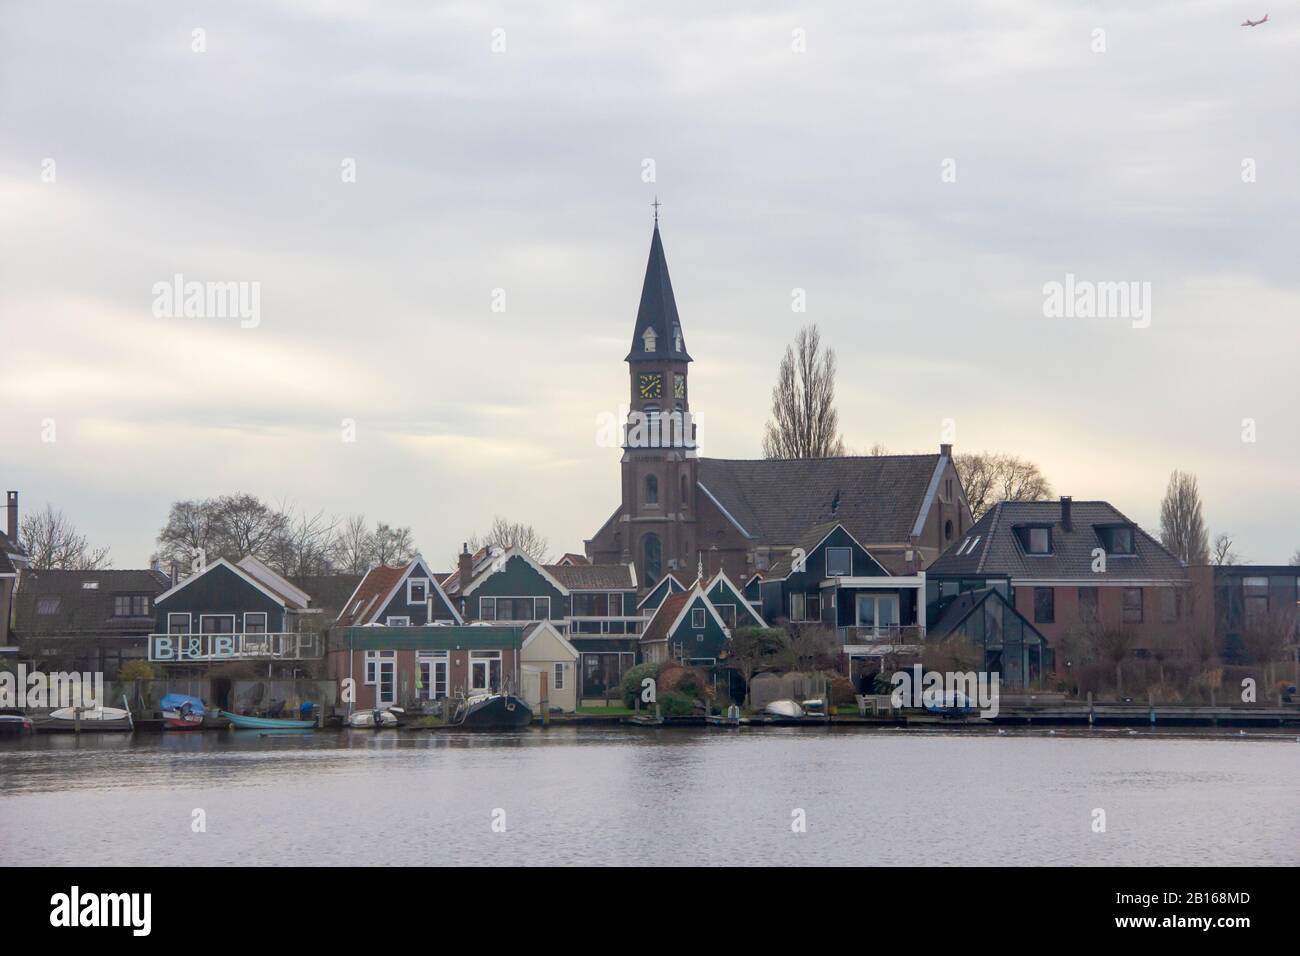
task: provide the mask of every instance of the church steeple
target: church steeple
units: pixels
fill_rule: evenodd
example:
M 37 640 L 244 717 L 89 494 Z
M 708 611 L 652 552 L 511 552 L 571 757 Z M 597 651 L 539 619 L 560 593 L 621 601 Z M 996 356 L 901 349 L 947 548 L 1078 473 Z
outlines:
M 656 219 L 631 348 L 625 360 L 629 362 L 653 361 L 692 362 L 686 348 L 659 231 L 656 210 Z

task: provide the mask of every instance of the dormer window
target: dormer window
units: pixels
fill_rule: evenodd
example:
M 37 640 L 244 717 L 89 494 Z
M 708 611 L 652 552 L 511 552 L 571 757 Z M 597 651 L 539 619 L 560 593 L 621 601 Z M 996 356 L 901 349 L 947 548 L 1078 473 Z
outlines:
M 644 352 L 656 352 L 656 336 L 654 330 L 647 328 L 643 335 Z
M 1135 555 L 1135 543 L 1133 527 L 1128 525 L 1113 525 L 1098 527 L 1098 532 L 1106 552 L 1110 555 Z
M 1015 531 L 1025 552 L 1031 555 L 1050 555 L 1052 551 L 1051 526 L 1041 525 L 1043 526 L 1027 526 L 1017 527 Z
M 428 596 L 428 583 L 427 579 L 410 578 L 407 583 L 407 600 L 408 604 L 424 604 Z
M 674 343 L 674 351 L 681 353 L 683 350 L 681 331 L 679 326 L 674 325 L 673 329 Z

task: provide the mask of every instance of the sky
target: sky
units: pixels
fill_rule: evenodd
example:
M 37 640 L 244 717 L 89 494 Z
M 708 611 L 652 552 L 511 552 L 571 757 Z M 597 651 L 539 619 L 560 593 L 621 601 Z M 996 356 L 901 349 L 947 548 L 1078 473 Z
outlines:
M 691 399 L 706 456 L 757 457 L 780 357 L 800 326 L 814 321 L 838 356 L 838 408 L 848 448 L 932 453 L 950 431 L 957 451 L 1007 451 L 1037 462 L 1057 493 L 1109 501 L 1150 530 L 1172 469 L 1198 475 L 1210 533 L 1230 532 L 1244 561 L 1284 564 L 1300 545 L 1299 124 L 1300 3 L 1271 6 L 1267 25 L 1238 26 L 1267 12 L 1236 2 L 1066 3 L 453 3 L 310 0 L 87 3 L 5 0 L 0 38 L 0 485 L 20 490 L 23 511 L 54 504 L 120 567 L 145 566 L 171 501 L 247 490 L 275 503 L 411 526 L 423 553 L 449 568 L 460 543 L 499 516 L 536 525 L 556 553 L 579 550 L 619 503 L 619 451 L 601 443 L 599 424 L 627 400 L 626 364 L 658 195 L 665 248 L 692 363 Z M 1046 287 L 1075 280 L 1149 288 L 1149 314 L 1048 315 Z M 155 286 L 183 280 L 258 287 L 256 322 L 220 308 L 169 315 Z

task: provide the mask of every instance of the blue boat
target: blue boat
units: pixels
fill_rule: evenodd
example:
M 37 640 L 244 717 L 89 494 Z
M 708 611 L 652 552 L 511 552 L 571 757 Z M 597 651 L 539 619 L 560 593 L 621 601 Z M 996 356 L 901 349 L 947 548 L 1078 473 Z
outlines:
M 219 711 L 220 716 L 229 719 L 234 727 L 241 729 L 266 730 L 297 730 L 310 729 L 316 726 L 316 718 L 307 720 L 278 718 L 266 718 L 242 715 L 224 711 Z

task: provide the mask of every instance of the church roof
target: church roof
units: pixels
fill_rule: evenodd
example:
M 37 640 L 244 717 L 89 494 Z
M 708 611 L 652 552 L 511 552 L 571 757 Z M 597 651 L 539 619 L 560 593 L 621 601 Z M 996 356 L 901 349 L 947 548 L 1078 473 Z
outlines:
M 654 228 L 631 348 L 625 361 L 692 361 L 686 349 L 657 222 Z M 645 333 L 648 329 L 654 332 L 654 351 L 646 351 Z
M 806 459 L 772 459 L 742 460 L 699 458 L 698 483 L 753 540 L 771 546 L 791 546 L 804 539 L 815 527 L 838 521 L 864 546 L 907 541 L 927 500 L 929 489 L 942 459 L 940 454 Z

